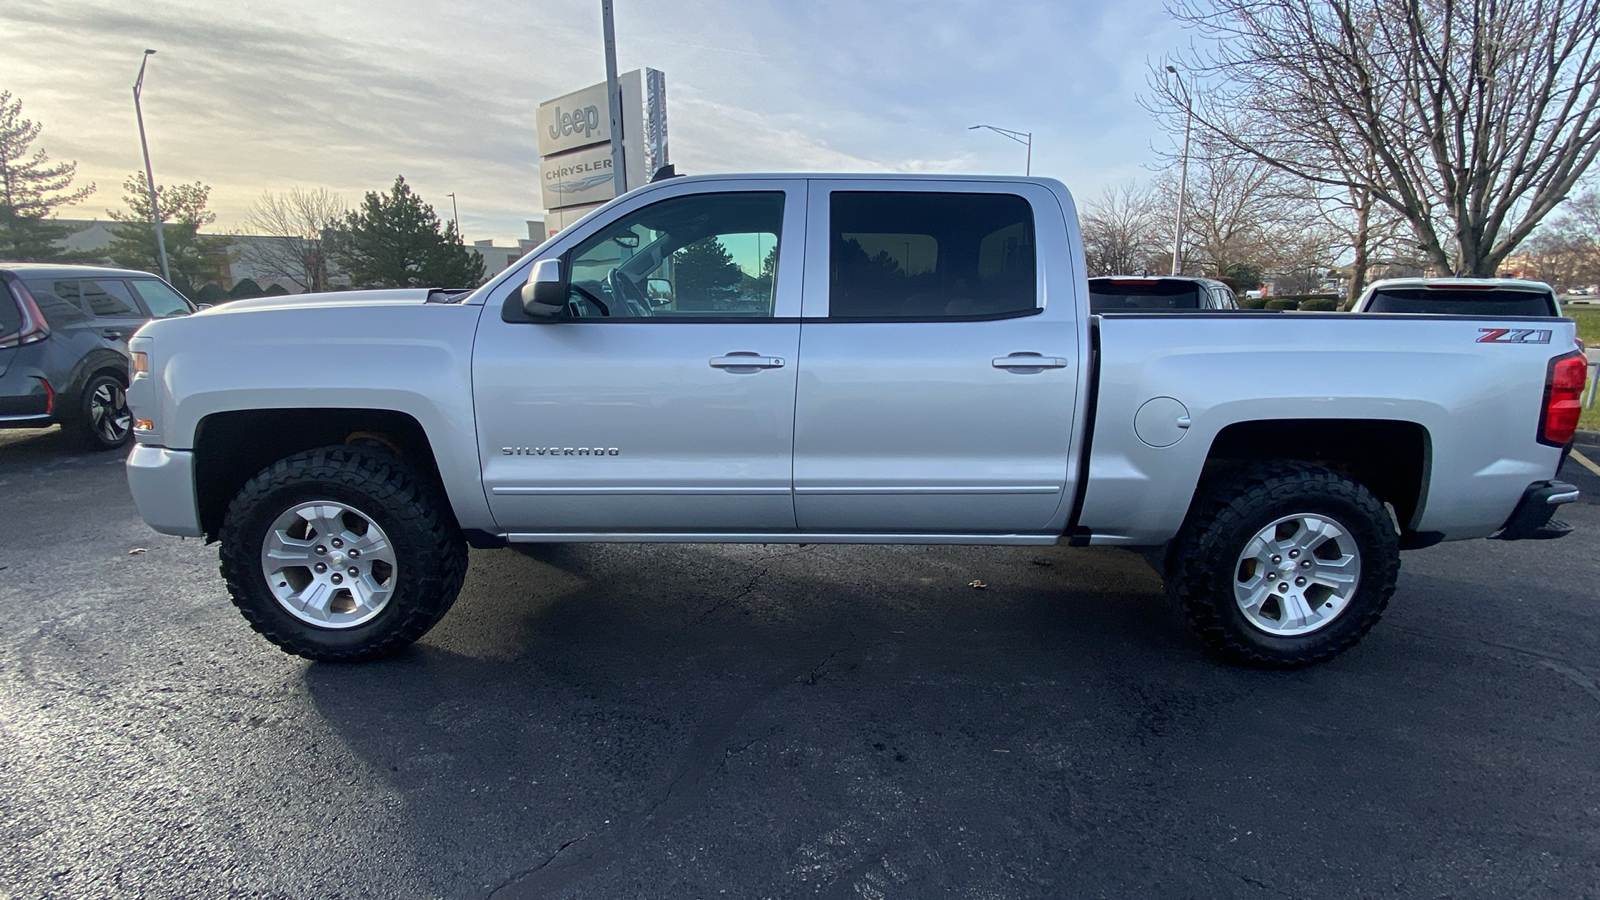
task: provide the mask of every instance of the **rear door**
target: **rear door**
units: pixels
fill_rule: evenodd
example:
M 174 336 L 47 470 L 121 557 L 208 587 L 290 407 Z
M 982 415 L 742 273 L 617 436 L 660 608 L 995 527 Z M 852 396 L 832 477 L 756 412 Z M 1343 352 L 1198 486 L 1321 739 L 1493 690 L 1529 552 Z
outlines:
M 1079 325 L 1072 249 L 1061 203 L 1040 185 L 928 181 L 819 180 L 811 182 L 795 435 L 795 507 L 800 530 L 819 533 L 979 534 L 1043 533 L 1064 522 L 1076 400 L 1087 340 Z
M 129 339 L 149 318 L 133 296 L 131 290 L 122 278 L 86 278 L 79 281 L 80 303 L 89 320 L 90 327 L 106 339 L 121 344 L 125 350 Z

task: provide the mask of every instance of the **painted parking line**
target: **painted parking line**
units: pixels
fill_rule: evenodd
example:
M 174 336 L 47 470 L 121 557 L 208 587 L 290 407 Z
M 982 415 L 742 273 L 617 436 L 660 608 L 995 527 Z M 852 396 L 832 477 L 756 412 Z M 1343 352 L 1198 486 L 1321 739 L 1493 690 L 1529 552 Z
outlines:
M 1574 448 L 1569 455 L 1595 475 L 1600 476 L 1600 465 L 1591 460 L 1583 454 Z

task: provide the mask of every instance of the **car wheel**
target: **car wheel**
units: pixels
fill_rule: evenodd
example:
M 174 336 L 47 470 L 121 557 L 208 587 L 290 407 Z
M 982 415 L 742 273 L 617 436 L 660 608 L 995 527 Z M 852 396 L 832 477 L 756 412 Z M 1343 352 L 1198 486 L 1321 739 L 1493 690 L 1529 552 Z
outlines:
M 1168 586 L 1194 631 L 1209 648 L 1228 661 L 1271 668 L 1297 668 L 1329 660 L 1355 645 L 1379 620 L 1394 590 L 1399 566 L 1398 536 L 1386 507 L 1363 485 L 1326 467 L 1290 462 L 1258 464 L 1211 486 L 1196 504 L 1169 557 Z
M 79 407 L 75 416 L 67 424 L 67 430 L 74 435 L 80 444 L 91 450 L 112 450 L 126 446 L 132 435 L 132 415 L 128 405 L 124 383 L 114 375 L 100 374 L 89 379 L 79 399 Z
M 359 661 L 389 654 L 419 639 L 450 609 L 465 577 L 467 546 L 442 493 L 397 456 L 372 447 L 335 446 L 304 452 L 276 462 L 249 480 L 231 501 L 221 531 L 221 571 L 234 602 L 254 629 L 285 651 L 318 661 Z

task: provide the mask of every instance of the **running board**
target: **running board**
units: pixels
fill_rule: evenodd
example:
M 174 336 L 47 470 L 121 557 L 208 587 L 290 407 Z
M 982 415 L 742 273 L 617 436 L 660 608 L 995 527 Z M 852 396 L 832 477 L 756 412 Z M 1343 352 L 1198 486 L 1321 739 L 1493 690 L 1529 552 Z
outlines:
M 615 543 L 806 543 L 829 544 L 932 544 L 955 545 L 1021 545 L 1042 546 L 1055 545 L 1060 539 L 1059 535 L 1011 534 L 872 534 L 790 533 L 646 533 L 543 532 L 539 533 L 508 533 L 504 538 L 511 543 L 571 543 L 592 542 Z

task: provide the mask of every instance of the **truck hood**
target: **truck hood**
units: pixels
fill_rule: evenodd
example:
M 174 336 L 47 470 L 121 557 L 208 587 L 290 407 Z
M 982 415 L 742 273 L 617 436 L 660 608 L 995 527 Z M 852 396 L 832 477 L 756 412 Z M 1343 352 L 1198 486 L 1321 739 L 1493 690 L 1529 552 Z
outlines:
M 201 316 L 224 315 L 263 310 L 366 306 L 414 306 L 424 304 L 435 290 L 426 288 L 362 290 L 285 295 L 230 301 L 195 314 Z

